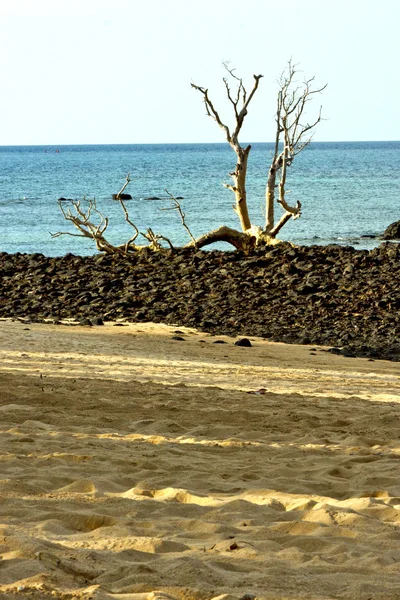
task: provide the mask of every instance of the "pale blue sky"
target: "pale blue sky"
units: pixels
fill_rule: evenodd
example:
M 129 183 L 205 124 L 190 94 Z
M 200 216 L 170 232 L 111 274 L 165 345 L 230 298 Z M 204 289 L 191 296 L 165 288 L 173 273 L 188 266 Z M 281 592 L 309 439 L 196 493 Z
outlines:
M 1 116 L 0 145 L 35 144 L 224 142 L 223 132 L 205 115 L 200 96 L 190 86 L 191 81 L 209 88 L 210 94 L 228 122 L 232 115 L 224 100 L 222 61 L 228 60 L 251 86 L 253 72 L 264 75 L 244 127 L 242 139 L 248 141 L 272 141 L 274 136 L 274 115 L 277 86 L 276 79 L 291 57 L 307 76 L 315 75 L 317 83 L 329 86 L 312 107 L 316 112 L 321 101 L 325 119 L 314 138 L 318 141 L 351 140 L 400 140 L 400 121 L 397 114 L 400 96 L 399 55 L 400 3 L 396 0 L 288 0 L 281 2 L 274 0 L 112 0 L 0 0 L 0 65 L 1 81 L 0 110 Z

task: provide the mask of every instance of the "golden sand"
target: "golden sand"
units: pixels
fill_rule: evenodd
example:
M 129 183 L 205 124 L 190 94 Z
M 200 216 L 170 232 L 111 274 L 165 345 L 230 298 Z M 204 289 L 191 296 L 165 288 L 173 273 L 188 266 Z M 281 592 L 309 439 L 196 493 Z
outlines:
M 191 329 L 148 324 L 88 328 L 0 321 L 0 597 L 5 598 L 113 598 L 122 600 L 205 599 L 238 600 L 246 596 L 262 599 L 400 599 L 400 364 L 331 355 L 324 348 L 278 344 L 252 338 L 252 348 L 234 346 L 234 338 L 204 334 Z

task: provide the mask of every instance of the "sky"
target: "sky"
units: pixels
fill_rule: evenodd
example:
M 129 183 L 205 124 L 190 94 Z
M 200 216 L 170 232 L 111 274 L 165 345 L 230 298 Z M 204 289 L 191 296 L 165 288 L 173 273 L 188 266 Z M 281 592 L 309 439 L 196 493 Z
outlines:
M 249 142 L 273 141 L 276 98 L 278 88 L 277 79 L 291 59 L 297 65 L 299 81 L 314 76 L 317 87 L 328 83 L 326 90 L 309 105 L 309 119 L 313 119 L 322 105 L 323 119 L 315 135 L 315 141 L 400 140 L 400 120 L 397 115 L 400 96 L 399 53 L 400 2 L 395 0 L 272 0 L 76 0 L 0 0 L 0 70 L 1 78 L 0 111 L 1 116 L 0 145 L 36 145 L 139 143 L 193 143 L 224 142 L 224 133 L 205 113 L 200 94 L 190 87 L 192 82 L 207 88 L 225 123 L 232 124 L 232 108 L 226 100 L 222 79 L 224 75 L 223 62 L 227 60 L 250 89 L 254 74 L 264 75 L 243 126 L 241 140 Z

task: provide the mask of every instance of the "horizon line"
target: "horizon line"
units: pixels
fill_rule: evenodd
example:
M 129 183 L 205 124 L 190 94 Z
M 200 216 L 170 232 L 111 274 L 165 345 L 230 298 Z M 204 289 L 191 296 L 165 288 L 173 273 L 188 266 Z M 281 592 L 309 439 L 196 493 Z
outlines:
M 104 142 L 100 143 L 83 143 L 85 142 L 75 143 L 48 144 L 40 143 L 18 144 L 0 144 L 0 148 L 33 147 L 39 147 L 44 148 L 49 147 L 54 148 L 72 146 L 146 146 L 185 145 L 190 146 L 199 145 L 218 145 L 225 146 L 229 144 L 226 142 L 142 142 L 118 142 L 108 143 Z M 310 145 L 332 143 L 346 144 L 359 143 L 399 143 L 400 140 L 376 140 L 373 139 L 369 140 L 326 140 L 312 141 Z M 265 144 L 273 144 L 276 142 L 259 141 L 257 142 L 242 142 L 242 145 Z

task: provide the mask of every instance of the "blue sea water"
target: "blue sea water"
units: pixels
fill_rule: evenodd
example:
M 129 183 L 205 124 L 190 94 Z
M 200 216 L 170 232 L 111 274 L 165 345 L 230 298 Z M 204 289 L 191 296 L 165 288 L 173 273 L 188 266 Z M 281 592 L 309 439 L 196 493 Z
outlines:
M 235 155 L 227 144 L 170 144 L 162 145 L 34 146 L 0 147 L 0 252 L 40 252 L 49 256 L 58 256 L 69 252 L 82 255 L 94 254 L 96 250 L 92 241 L 77 237 L 63 236 L 53 239 L 50 234 L 60 231 L 76 232 L 72 226 L 64 221 L 57 203 L 59 197 L 72 198 L 95 197 L 99 210 L 109 217 L 108 236 L 113 243 L 126 241 L 133 233 L 127 225 L 118 202 L 112 201 L 112 194 L 118 192 L 130 171 L 132 180 L 127 190 L 133 197 L 127 204 L 131 218 L 142 232 L 149 227 L 171 239 L 176 246 L 190 241 L 176 211 L 161 210 L 171 206 L 165 189 L 175 196 L 184 197 L 181 203 L 187 222 L 196 237 L 223 224 L 238 228 L 238 220 L 232 208 L 233 194 L 221 184 L 230 182 L 229 173 L 235 167 Z M 335 243 L 362 248 L 372 248 L 381 242 L 361 236 L 381 233 L 391 222 L 400 219 L 400 142 L 348 142 L 344 143 L 313 143 L 298 156 L 289 170 L 287 189 L 292 192 L 286 197 L 291 204 L 300 199 L 303 209 L 302 218 L 287 223 L 279 238 L 306 245 Z M 252 223 L 263 225 L 265 184 L 273 145 L 257 143 L 253 145 L 250 155 L 248 174 L 248 202 Z M 147 200 L 157 196 L 161 200 Z

